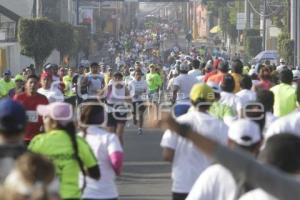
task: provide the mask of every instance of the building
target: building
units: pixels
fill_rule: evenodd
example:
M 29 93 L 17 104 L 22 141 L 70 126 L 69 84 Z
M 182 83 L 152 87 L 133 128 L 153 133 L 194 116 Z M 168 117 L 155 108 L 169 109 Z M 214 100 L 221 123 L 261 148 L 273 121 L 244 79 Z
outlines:
M 17 27 L 18 21 L 21 17 L 28 18 L 32 18 L 34 9 L 34 0 L 1 0 L 0 5 L 0 70 L 1 74 L 6 69 L 10 69 L 14 75 L 20 72 L 24 67 L 34 63 L 32 59 L 25 56 L 21 55 L 21 48 L 17 40 Z M 59 63 L 59 54 L 56 50 L 50 56 L 47 61 L 48 62 Z

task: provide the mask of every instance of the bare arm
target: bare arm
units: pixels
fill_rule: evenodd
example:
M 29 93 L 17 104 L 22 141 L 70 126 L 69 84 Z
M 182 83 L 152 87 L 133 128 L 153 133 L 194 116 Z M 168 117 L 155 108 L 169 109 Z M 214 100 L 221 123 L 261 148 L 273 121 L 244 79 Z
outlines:
M 254 158 L 250 156 L 245 152 L 241 150 L 232 150 L 222 145 L 217 143 L 210 139 L 205 137 L 194 131 L 188 126 L 184 124 L 180 124 L 176 122 L 170 115 L 162 118 L 164 119 L 158 123 L 158 127 L 169 129 L 176 133 L 180 133 L 181 136 L 193 142 L 196 147 L 208 155 L 216 159 L 219 163 L 223 165 L 240 178 L 246 180 L 254 186 L 259 187 L 278 198 L 288 200 L 300 199 L 300 182 L 290 175 L 280 171 L 271 166 L 259 164 Z
M 174 154 L 174 150 L 170 148 L 163 148 L 163 150 L 162 155 L 164 160 L 169 162 L 173 162 Z

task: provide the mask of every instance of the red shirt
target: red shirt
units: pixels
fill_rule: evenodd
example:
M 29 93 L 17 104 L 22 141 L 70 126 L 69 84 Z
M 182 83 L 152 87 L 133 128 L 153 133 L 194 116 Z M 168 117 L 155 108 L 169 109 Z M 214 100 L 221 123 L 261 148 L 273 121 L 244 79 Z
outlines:
M 42 117 L 38 115 L 36 110 L 38 105 L 45 105 L 49 103 L 46 97 L 38 93 L 32 96 L 27 95 L 25 92 L 21 92 L 23 93 L 16 94 L 13 99 L 19 102 L 25 107 L 27 116 L 28 118 L 28 122 L 25 131 L 24 141 L 31 141 L 32 138 L 36 135 L 41 132 L 41 128 L 43 124 Z

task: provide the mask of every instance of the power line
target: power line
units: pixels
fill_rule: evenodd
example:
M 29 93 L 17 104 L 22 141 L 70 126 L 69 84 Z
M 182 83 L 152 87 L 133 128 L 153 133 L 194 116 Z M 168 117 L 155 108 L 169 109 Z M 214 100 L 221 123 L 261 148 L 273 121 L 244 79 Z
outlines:
M 266 15 L 265 13 L 262 13 L 255 8 L 250 0 L 247 0 L 247 1 L 249 4 L 252 10 L 258 15 L 262 17 L 270 17 L 274 15 L 278 14 L 278 12 L 273 12 L 269 14 Z

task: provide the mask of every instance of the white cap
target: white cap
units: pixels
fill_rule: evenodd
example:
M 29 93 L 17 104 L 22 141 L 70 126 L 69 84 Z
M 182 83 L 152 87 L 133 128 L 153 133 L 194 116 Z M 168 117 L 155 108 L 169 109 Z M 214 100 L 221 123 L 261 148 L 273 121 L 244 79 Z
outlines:
M 295 81 L 300 79 L 300 71 L 298 70 L 294 70 L 292 71 L 293 75 L 293 80 Z
M 280 60 L 280 63 L 285 63 L 284 59 L 282 57 Z
M 239 145 L 244 146 L 250 146 L 259 142 L 262 140 L 260 129 L 258 125 L 254 122 L 248 119 L 240 119 L 236 121 L 235 121 L 230 125 L 228 133 L 228 138 L 233 141 Z
M 222 91 L 220 85 L 212 81 L 208 81 L 207 84 L 215 93 L 221 93 Z

